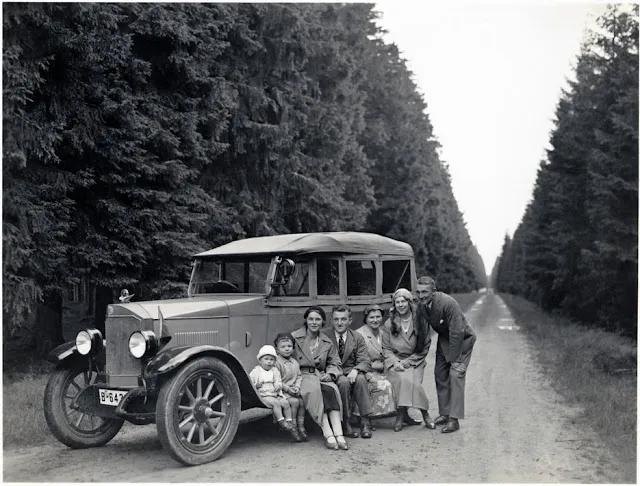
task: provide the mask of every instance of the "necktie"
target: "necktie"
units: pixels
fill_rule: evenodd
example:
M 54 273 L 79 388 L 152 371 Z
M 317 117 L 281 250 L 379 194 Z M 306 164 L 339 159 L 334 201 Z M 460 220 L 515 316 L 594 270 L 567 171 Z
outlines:
M 345 347 L 344 339 L 344 335 L 340 335 L 339 341 L 338 343 L 339 349 L 338 349 L 340 357 L 342 358 L 344 353 L 344 345 Z

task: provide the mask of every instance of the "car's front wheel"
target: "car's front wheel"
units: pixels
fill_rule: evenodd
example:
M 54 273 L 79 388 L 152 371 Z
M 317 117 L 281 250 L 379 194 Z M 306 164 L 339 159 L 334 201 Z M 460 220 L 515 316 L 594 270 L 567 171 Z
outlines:
M 98 374 L 94 371 L 84 370 L 77 369 L 59 369 L 53 372 L 46 386 L 44 398 L 44 410 L 46 422 L 54 436 L 62 443 L 72 448 L 84 448 L 101 446 L 109 442 L 118 432 L 124 423 L 122 419 L 105 418 L 78 410 L 72 405 L 76 397 L 86 386 L 93 384 Z
M 197 465 L 212 461 L 220 457 L 230 445 L 237 431 L 241 409 L 240 393 L 237 381 L 234 375 L 224 362 L 214 357 L 203 357 L 190 362 L 179 371 L 161 388 L 157 402 L 156 415 L 157 431 L 163 447 L 178 461 L 186 465 Z

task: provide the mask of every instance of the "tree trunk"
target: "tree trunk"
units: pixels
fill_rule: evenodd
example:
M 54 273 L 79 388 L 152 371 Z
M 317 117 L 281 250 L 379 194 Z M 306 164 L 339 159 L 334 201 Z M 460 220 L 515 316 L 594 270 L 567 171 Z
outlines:
M 44 356 L 54 348 L 64 342 L 62 330 L 62 296 L 56 293 L 45 296 L 45 302 L 37 306 L 36 313 L 34 331 L 35 344 L 36 350 L 39 355 Z
M 108 305 L 114 303 L 114 295 L 113 290 L 109 287 L 101 286 L 97 286 L 95 292 L 94 327 L 99 330 L 105 337 L 105 329 L 106 309 Z

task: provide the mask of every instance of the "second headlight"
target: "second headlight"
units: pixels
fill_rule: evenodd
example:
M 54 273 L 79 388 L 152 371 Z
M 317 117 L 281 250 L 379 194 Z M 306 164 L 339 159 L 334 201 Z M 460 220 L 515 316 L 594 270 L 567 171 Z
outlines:
M 138 359 L 153 354 L 156 348 L 156 339 L 155 334 L 151 331 L 137 331 L 132 333 L 129 339 L 129 348 L 131 355 Z

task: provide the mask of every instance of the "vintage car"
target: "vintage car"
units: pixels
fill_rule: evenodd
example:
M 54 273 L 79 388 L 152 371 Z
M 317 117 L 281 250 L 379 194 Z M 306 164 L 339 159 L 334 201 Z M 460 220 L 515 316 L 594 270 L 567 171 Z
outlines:
M 261 346 L 272 341 L 279 332 L 293 331 L 303 325 L 303 313 L 309 305 L 319 305 L 328 311 L 340 303 L 349 304 L 354 313 L 353 327 L 362 325 L 362 311 L 367 304 L 377 303 L 389 307 L 392 293 L 399 287 L 415 289 L 416 282 L 413 250 L 408 244 L 374 234 L 351 232 L 326 232 L 258 237 L 239 240 L 195 255 L 187 298 L 131 303 L 125 290 L 120 302 L 108 306 L 104 338 L 97 329 L 81 330 L 75 340 L 55 348 L 48 358 L 57 365 L 47 385 L 44 400 L 45 417 L 54 436 L 69 447 L 82 448 L 105 445 L 117 434 L 125 420 L 138 425 L 155 423 L 162 444 L 177 461 L 187 465 L 197 465 L 217 459 L 234 440 L 242 410 L 264 406 L 247 375 L 256 364 L 256 355 Z

